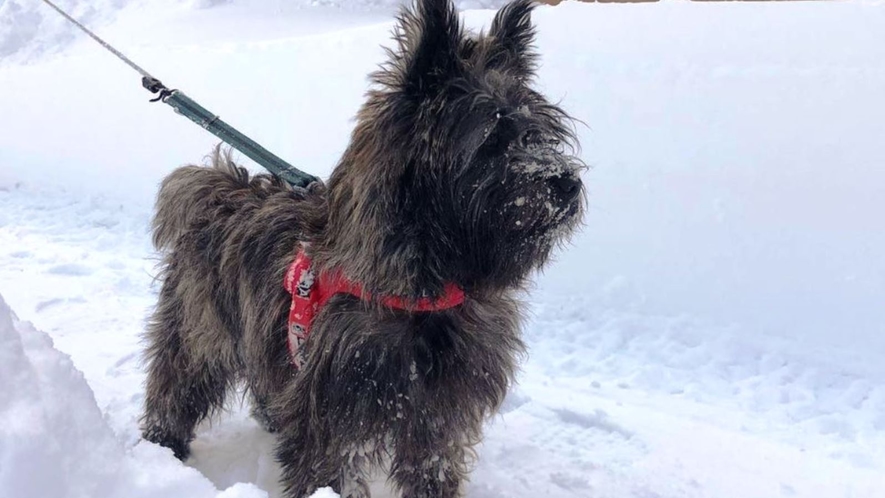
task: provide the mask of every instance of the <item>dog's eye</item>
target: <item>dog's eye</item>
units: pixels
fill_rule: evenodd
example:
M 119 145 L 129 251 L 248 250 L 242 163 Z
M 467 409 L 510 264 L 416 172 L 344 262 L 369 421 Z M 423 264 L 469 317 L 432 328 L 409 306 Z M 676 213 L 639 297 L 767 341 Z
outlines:
M 502 115 L 500 111 L 496 115 L 495 119 L 492 123 L 485 140 L 482 145 L 483 148 L 494 153 L 501 153 L 513 141 L 517 138 L 517 131 L 515 123 L 510 119 Z
M 483 147 L 489 150 L 496 150 L 502 146 L 501 141 L 501 134 L 499 129 L 495 126 L 488 135 L 484 143 L 483 142 Z

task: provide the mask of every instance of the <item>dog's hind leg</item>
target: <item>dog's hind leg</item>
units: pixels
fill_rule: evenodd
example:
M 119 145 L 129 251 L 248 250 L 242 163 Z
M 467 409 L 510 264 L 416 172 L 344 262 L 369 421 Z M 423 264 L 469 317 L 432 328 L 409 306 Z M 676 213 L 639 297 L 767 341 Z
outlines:
M 147 329 L 148 345 L 146 355 L 148 370 L 145 405 L 142 420 L 143 438 L 171 449 L 177 458 L 184 460 L 189 456 L 189 443 L 193 439 L 195 426 L 215 409 L 223 405 L 225 396 L 233 381 L 233 370 L 229 356 L 220 351 L 200 351 L 199 347 L 205 347 L 208 341 L 189 333 L 186 317 L 186 304 L 182 295 L 187 295 L 180 287 L 181 274 L 171 265 L 166 271 L 166 277 L 161 290 L 157 307 Z
M 251 399 L 251 415 L 267 432 L 276 433 L 279 429 L 279 423 L 271 408 L 271 401 L 295 374 L 294 368 L 291 364 L 288 349 L 286 332 L 288 316 L 288 307 L 291 299 L 287 292 L 281 299 L 273 289 L 261 296 L 262 306 L 248 306 L 247 309 L 261 309 L 260 313 L 252 312 L 246 319 L 246 327 L 251 333 L 245 335 L 241 349 L 245 350 L 245 377 Z

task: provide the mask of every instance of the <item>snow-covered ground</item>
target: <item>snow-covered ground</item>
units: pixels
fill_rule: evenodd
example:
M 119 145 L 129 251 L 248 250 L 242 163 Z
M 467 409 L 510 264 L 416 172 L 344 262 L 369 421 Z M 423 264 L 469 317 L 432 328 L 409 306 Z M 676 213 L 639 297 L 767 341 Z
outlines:
M 648 5 L 564 4 L 536 12 L 543 66 L 538 85 L 585 123 L 581 133 L 591 205 L 583 232 L 538 281 L 526 334 L 532 353 L 502 415 L 490 422 L 468 495 L 476 498 L 581 497 L 646 498 L 881 497 L 885 480 L 885 5 L 852 3 L 698 4 L 667 2 Z M 259 496 L 278 493 L 271 438 L 238 407 L 201 428 L 186 467 L 164 450 L 139 440 L 137 423 L 142 397 L 139 333 L 157 291 L 147 225 L 158 180 L 171 169 L 206 155 L 216 140 L 160 104 L 149 104 L 136 75 L 101 50 L 66 31 L 34 0 L 0 0 L 0 293 L 22 322 L 0 304 L 0 496 Z M 275 152 L 309 171 L 326 176 L 345 145 L 369 72 L 383 59 L 380 44 L 389 43 L 391 1 L 177 1 L 63 1 L 99 27 L 99 32 L 168 84 L 182 89 Z M 470 26 L 488 24 L 492 11 L 467 11 Z

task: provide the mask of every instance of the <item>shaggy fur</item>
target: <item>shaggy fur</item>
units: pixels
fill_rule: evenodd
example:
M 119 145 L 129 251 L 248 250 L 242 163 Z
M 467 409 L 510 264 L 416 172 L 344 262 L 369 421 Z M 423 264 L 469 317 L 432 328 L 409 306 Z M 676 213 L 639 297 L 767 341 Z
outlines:
M 480 440 L 483 421 L 500 407 L 524 348 L 519 336 L 519 307 L 515 297 L 532 273 L 581 220 L 583 192 L 568 116 L 530 88 L 534 67 L 529 1 L 519 0 L 499 11 L 488 34 L 463 33 L 450 0 L 420 0 L 414 10 L 402 13 L 389 63 L 373 76 L 375 85 L 359 114 L 351 142 L 327 184 L 298 190 L 269 175 L 250 176 L 217 150 L 209 167 L 187 166 L 170 173 L 161 186 L 153 228 L 155 246 L 163 255 L 162 290 L 147 332 L 148 381 L 143 422 L 144 438 L 170 448 L 184 460 L 197 423 L 218 408 L 239 381 L 248 387 L 255 417 L 278 436 L 277 454 L 287 497 L 302 498 L 321 486 L 332 486 L 345 497 L 369 497 L 365 476 L 383 460 L 389 459 L 389 477 L 404 497 L 459 497 L 470 466 L 471 447 Z M 457 283 L 466 293 L 465 303 L 443 312 L 411 312 L 391 309 L 348 295 L 334 296 L 315 318 L 306 347 L 307 366 L 295 371 L 286 348 L 287 316 L 291 298 L 282 286 L 285 271 L 303 244 L 318 271 L 339 270 L 375 296 L 438 297 L 447 281 Z

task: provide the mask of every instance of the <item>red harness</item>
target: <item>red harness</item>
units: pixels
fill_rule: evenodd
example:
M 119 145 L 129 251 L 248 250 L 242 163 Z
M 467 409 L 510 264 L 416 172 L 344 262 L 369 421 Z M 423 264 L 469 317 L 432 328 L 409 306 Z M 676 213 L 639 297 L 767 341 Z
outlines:
M 371 300 L 371 295 L 363 290 L 359 283 L 349 281 L 338 271 L 320 274 L 318 279 L 311 268 L 311 260 L 301 248 L 287 271 L 284 280 L 284 287 L 293 296 L 288 321 L 288 347 L 293 365 L 299 370 L 306 363 L 302 346 L 309 336 L 310 328 L 314 318 L 330 299 L 336 294 L 350 294 L 364 300 Z M 384 296 L 379 299 L 380 304 L 389 308 L 414 312 L 431 312 L 449 309 L 464 303 L 464 291 L 452 282 L 445 284 L 443 295 L 439 299 L 423 298 L 413 300 L 396 296 Z

